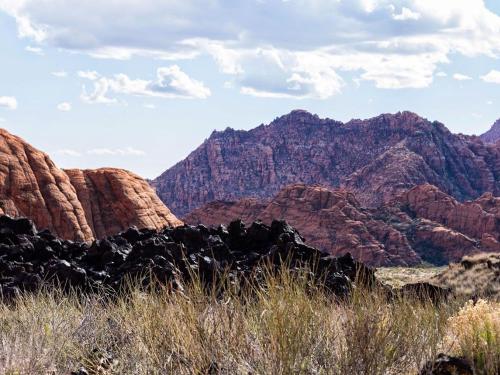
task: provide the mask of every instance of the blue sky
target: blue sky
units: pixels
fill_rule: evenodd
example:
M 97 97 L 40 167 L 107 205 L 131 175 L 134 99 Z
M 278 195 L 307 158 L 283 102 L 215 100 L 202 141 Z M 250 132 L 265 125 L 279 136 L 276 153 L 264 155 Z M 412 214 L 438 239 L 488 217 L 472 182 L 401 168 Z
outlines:
M 430 119 L 442 121 L 454 132 L 478 134 L 487 130 L 500 115 L 500 2 L 496 0 L 255 0 L 226 1 L 222 0 L 111 0 L 107 1 L 45 0 L 0 0 L 0 125 L 48 153 L 60 167 L 91 168 L 109 166 L 126 168 L 146 177 L 154 177 L 186 156 L 216 129 L 232 128 L 249 129 L 297 108 L 306 109 L 321 116 L 346 121 L 352 118 L 368 118 L 382 113 L 410 110 Z

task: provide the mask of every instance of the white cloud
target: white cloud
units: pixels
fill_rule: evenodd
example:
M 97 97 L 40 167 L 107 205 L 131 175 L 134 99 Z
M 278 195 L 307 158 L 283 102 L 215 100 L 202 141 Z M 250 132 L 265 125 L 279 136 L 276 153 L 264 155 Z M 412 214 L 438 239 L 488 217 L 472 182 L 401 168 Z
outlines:
M 447 73 L 446 73 L 442 71 L 436 73 L 436 77 L 447 77 Z
M 24 49 L 28 52 L 36 54 L 43 57 L 44 53 L 42 49 L 43 48 L 37 47 L 28 46 Z
M 419 20 L 421 17 L 420 13 L 415 12 L 410 9 L 406 7 L 403 7 L 400 14 L 393 14 L 393 19 L 396 20 L 400 21 L 413 20 Z
M 483 81 L 490 83 L 493 83 L 500 84 L 500 71 L 495 70 L 491 70 L 488 74 L 485 75 L 480 77 Z
M 51 73 L 54 76 L 60 78 L 66 78 L 68 75 L 66 71 L 55 71 Z
M 96 71 L 78 71 L 77 74 L 78 77 L 91 80 L 93 81 L 97 80 L 100 76 Z
M 169 60 L 194 59 L 209 56 L 216 62 L 221 73 L 231 76 L 231 81 L 243 92 L 266 97 L 328 98 L 341 92 L 346 72 L 363 81 L 370 81 L 378 88 L 422 88 L 430 85 L 440 68 L 456 55 L 500 57 L 500 17 L 486 7 L 484 0 L 333 0 L 247 1 L 235 4 L 222 0 L 211 0 L 208 5 L 205 0 L 130 0 L 105 2 L 92 0 L 78 2 L 61 0 L 0 0 L 0 8 L 16 19 L 19 36 L 30 39 L 34 44 L 54 47 L 102 58 L 129 59 L 135 56 Z M 209 95 L 201 86 L 178 78 L 180 89 L 171 83 L 175 72 L 170 72 L 166 78 L 169 83 L 155 91 L 143 86 L 149 81 L 126 78 L 108 78 L 108 85 L 94 77 L 94 93 L 83 95 L 90 102 L 115 102 L 101 91 L 113 91 L 109 80 L 118 81 L 118 89 L 138 95 L 170 95 L 186 97 L 205 97 Z
M 88 149 L 87 154 L 91 155 L 108 156 L 143 156 L 147 154 L 144 151 L 136 149 L 132 147 L 126 147 L 128 148 L 120 149 L 98 148 L 89 150 Z
M 115 98 L 110 98 L 106 96 L 109 90 L 110 85 L 108 79 L 101 77 L 103 78 L 96 79 L 93 83 L 94 88 L 92 92 L 88 93 L 85 85 L 82 86 L 82 92 L 80 96 L 81 100 L 86 103 L 91 104 L 114 104 L 119 101 Z
M 463 81 L 472 80 L 472 77 L 463 74 L 457 73 L 453 75 L 453 79 L 460 81 Z
M 6 108 L 12 110 L 13 110 L 17 109 L 18 105 L 17 99 L 15 97 L 7 96 L 0 96 L 0 109 L 1 107 Z
M 131 79 L 126 74 L 116 74 L 113 78 L 102 77 L 96 72 L 78 72 L 79 77 L 85 78 L 93 81 L 94 87 L 94 91 L 89 95 L 84 87 L 81 97 L 83 101 L 90 103 L 116 103 L 117 99 L 107 97 L 108 92 L 128 95 L 158 97 L 162 98 L 205 99 L 211 95 L 211 91 L 201 82 L 191 78 L 176 65 L 157 69 L 157 75 L 156 80 Z
M 57 105 L 57 109 L 60 111 L 64 112 L 68 112 L 71 111 L 72 107 L 72 105 L 68 102 L 62 102 Z
M 156 106 L 154 104 L 146 103 L 142 105 L 144 106 L 142 107 L 149 109 L 156 109 Z
M 83 155 L 79 152 L 75 150 L 71 149 L 59 149 L 54 152 L 54 154 L 59 155 L 65 156 L 78 157 L 82 156 Z
M 486 104 L 491 105 L 493 104 L 493 101 L 489 100 L 486 102 Z

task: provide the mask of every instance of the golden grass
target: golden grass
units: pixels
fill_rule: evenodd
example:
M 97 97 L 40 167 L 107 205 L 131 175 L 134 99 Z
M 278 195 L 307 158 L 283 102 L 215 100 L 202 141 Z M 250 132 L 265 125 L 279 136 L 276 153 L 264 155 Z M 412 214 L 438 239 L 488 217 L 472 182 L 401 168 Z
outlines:
M 454 352 L 467 358 L 475 364 L 477 372 L 483 374 L 500 374 L 500 303 L 490 302 L 480 299 L 474 303 L 470 301 L 461 308 L 457 315 L 449 318 L 449 334 L 447 338 Z
M 293 274 L 283 271 L 276 274 L 267 274 L 263 285 L 243 290 L 229 286 L 220 290 L 204 291 L 200 283 L 195 282 L 176 291 L 167 288 L 145 291 L 133 286 L 124 294 L 109 297 L 105 292 L 91 296 L 63 295 L 52 290 L 21 296 L 12 304 L 0 304 L 0 374 L 67 374 L 83 366 L 92 374 L 374 374 L 416 374 L 423 363 L 435 357 L 438 352 L 462 351 L 446 338 L 454 334 L 455 321 L 450 320 L 460 310 L 457 302 L 436 306 L 406 298 L 399 298 L 389 302 L 383 292 L 355 289 L 350 301 L 337 301 L 320 288 L 311 285 L 307 272 Z
M 468 298 L 472 297 L 476 298 L 483 297 L 492 300 L 500 301 L 500 254 L 496 253 L 483 253 L 472 256 L 464 257 L 460 263 L 450 265 L 444 269 L 444 271 L 430 278 L 430 282 L 434 283 L 441 286 L 452 288 L 456 294 Z

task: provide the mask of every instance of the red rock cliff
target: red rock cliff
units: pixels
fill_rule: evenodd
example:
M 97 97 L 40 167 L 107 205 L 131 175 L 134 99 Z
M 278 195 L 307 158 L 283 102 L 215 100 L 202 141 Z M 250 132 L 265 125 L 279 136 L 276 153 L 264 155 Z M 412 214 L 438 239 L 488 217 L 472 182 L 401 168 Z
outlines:
M 66 172 L 56 167 L 47 155 L 33 147 L 20 138 L 0 128 L 0 213 L 15 216 L 25 216 L 31 218 L 39 228 L 47 228 L 63 238 L 77 240 L 89 240 L 112 234 L 131 226 L 159 228 L 168 225 L 177 225 L 181 223 L 161 202 L 146 182 L 130 172 L 116 169 L 106 169 L 91 171 L 70 170 Z

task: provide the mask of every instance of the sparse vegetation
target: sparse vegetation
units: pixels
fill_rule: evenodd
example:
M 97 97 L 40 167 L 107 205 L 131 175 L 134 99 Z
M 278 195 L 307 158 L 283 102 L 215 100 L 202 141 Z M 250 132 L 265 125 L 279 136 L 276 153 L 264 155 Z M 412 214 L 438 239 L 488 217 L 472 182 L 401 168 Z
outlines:
M 466 355 L 476 360 L 477 353 L 490 353 L 490 347 L 484 347 L 457 334 L 457 329 L 466 323 L 471 305 L 459 310 L 461 304 L 456 301 L 438 306 L 408 298 L 397 298 L 389 302 L 384 291 L 355 289 L 350 301 L 339 301 L 311 282 L 307 272 L 297 273 L 283 271 L 275 275 L 267 274 L 265 282 L 242 291 L 229 282 L 207 292 L 200 283 L 195 282 L 176 290 L 165 288 L 145 291 L 135 286 L 118 296 L 111 296 L 104 292 L 92 295 L 65 294 L 48 289 L 35 294 L 22 295 L 12 302 L 0 304 L 0 374 L 68 374 L 84 366 L 90 374 L 385 374 L 416 374 L 423 364 L 443 351 Z M 498 305 L 487 305 L 492 317 L 500 312 Z M 448 337 L 460 337 L 458 344 Z M 485 374 L 495 374 L 485 366 Z
M 440 273 L 431 278 L 430 281 L 438 285 L 452 288 L 456 294 L 469 298 L 485 298 L 500 302 L 500 254 L 496 253 L 483 253 L 464 257 L 460 263 L 455 264 L 451 264 Z
M 411 283 L 423 282 L 428 281 L 437 275 L 443 272 L 448 267 L 438 267 L 429 266 L 425 267 L 385 267 L 377 268 L 376 275 L 378 279 L 391 286 L 397 288 L 399 288 L 406 284 Z
M 261 272 L 260 282 L 245 283 L 244 289 L 234 279 L 221 277 L 218 285 L 212 285 L 208 290 L 194 274 L 188 285 L 175 281 L 176 288 L 169 286 L 144 288 L 140 280 L 135 280 L 119 293 L 106 290 L 91 294 L 84 294 L 75 290 L 69 292 L 48 286 L 36 293 L 23 294 L 13 300 L 0 303 L 0 373 L 12 375 L 35 374 L 70 374 L 84 368 L 88 374 L 372 374 L 417 374 L 424 364 L 442 353 L 466 358 L 480 375 L 498 375 L 500 360 L 500 303 L 482 299 L 471 301 L 461 297 L 437 304 L 408 296 L 389 298 L 385 289 L 354 288 L 348 300 L 340 300 L 313 281 L 311 274 L 305 270 L 292 272 L 285 267 L 277 272 Z M 495 266 L 495 255 L 485 255 L 465 259 L 465 263 L 442 268 L 386 268 L 377 270 L 377 278 L 398 288 L 405 284 L 439 279 L 460 267 L 468 271 Z

